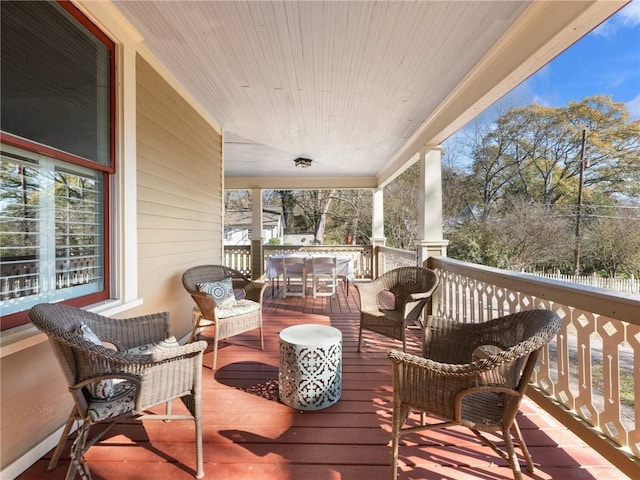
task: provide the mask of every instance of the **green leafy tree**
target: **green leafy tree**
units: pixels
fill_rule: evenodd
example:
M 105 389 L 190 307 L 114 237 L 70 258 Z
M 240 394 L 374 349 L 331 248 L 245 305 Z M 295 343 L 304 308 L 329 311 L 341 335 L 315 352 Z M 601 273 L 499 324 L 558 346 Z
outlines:
M 585 233 L 584 250 L 585 259 L 593 271 L 604 271 L 609 277 L 614 277 L 621 273 L 640 275 L 640 206 L 626 205 L 615 209 L 606 209 L 601 213 L 609 213 L 598 216 L 591 222 L 590 227 Z
M 473 151 L 473 183 L 486 208 L 492 207 L 505 196 L 518 196 L 547 204 L 575 202 L 582 155 L 582 132 L 586 129 L 586 144 L 589 167 L 585 169 L 584 186 L 611 195 L 637 196 L 640 191 L 640 121 L 631 121 L 624 103 L 614 102 L 607 96 L 597 96 L 570 103 L 565 107 L 550 107 L 535 105 L 512 109 L 498 118 L 492 129 L 476 140 Z

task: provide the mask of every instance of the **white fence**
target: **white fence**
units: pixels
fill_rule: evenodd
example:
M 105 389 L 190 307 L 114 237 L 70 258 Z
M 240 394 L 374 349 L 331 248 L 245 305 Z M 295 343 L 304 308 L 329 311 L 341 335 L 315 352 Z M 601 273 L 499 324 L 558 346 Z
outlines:
M 583 285 L 606 289 L 624 293 L 640 294 L 640 280 L 633 277 L 627 279 L 623 278 L 604 278 L 596 275 L 584 276 L 566 275 L 558 273 L 524 272 L 528 274 L 550 279 L 563 281 Z

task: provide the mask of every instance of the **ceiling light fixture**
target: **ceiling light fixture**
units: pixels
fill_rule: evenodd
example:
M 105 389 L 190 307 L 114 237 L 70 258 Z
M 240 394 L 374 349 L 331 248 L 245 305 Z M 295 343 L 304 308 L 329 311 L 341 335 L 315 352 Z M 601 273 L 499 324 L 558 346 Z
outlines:
M 311 166 L 312 159 L 305 158 L 299 157 L 294 160 L 294 163 L 296 167 L 300 167 L 305 168 Z

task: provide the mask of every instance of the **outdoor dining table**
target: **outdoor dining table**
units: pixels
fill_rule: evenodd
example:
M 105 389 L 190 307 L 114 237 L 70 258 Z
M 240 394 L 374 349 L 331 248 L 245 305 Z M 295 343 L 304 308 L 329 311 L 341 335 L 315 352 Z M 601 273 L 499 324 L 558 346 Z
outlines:
M 303 254 L 297 253 L 295 254 L 280 254 L 272 255 L 268 260 L 266 268 L 266 274 L 272 286 L 272 295 L 274 290 L 274 280 L 279 281 L 279 277 L 284 274 L 283 258 L 288 257 L 304 257 L 305 259 L 307 276 L 311 274 L 312 268 L 312 261 L 313 257 L 333 258 L 337 258 L 336 273 L 337 277 L 345 278 L 347 289 L 347 296 L 349 291 L 349 282 L 355 279 L 354 273 L 353 260 L 349 255 L 313 254 Z M 303 279 L 305 291 L 307 279 Z

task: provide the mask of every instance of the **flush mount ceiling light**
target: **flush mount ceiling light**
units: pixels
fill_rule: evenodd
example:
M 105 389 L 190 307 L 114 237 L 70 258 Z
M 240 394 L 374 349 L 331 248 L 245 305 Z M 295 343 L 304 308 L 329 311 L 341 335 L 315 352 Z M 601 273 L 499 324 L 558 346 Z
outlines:
M 311 166 L 312 159 L 305 158 L 299 157 L 294 160 L 294 163 L 296 167 L 300 167 L 305 168 Z

